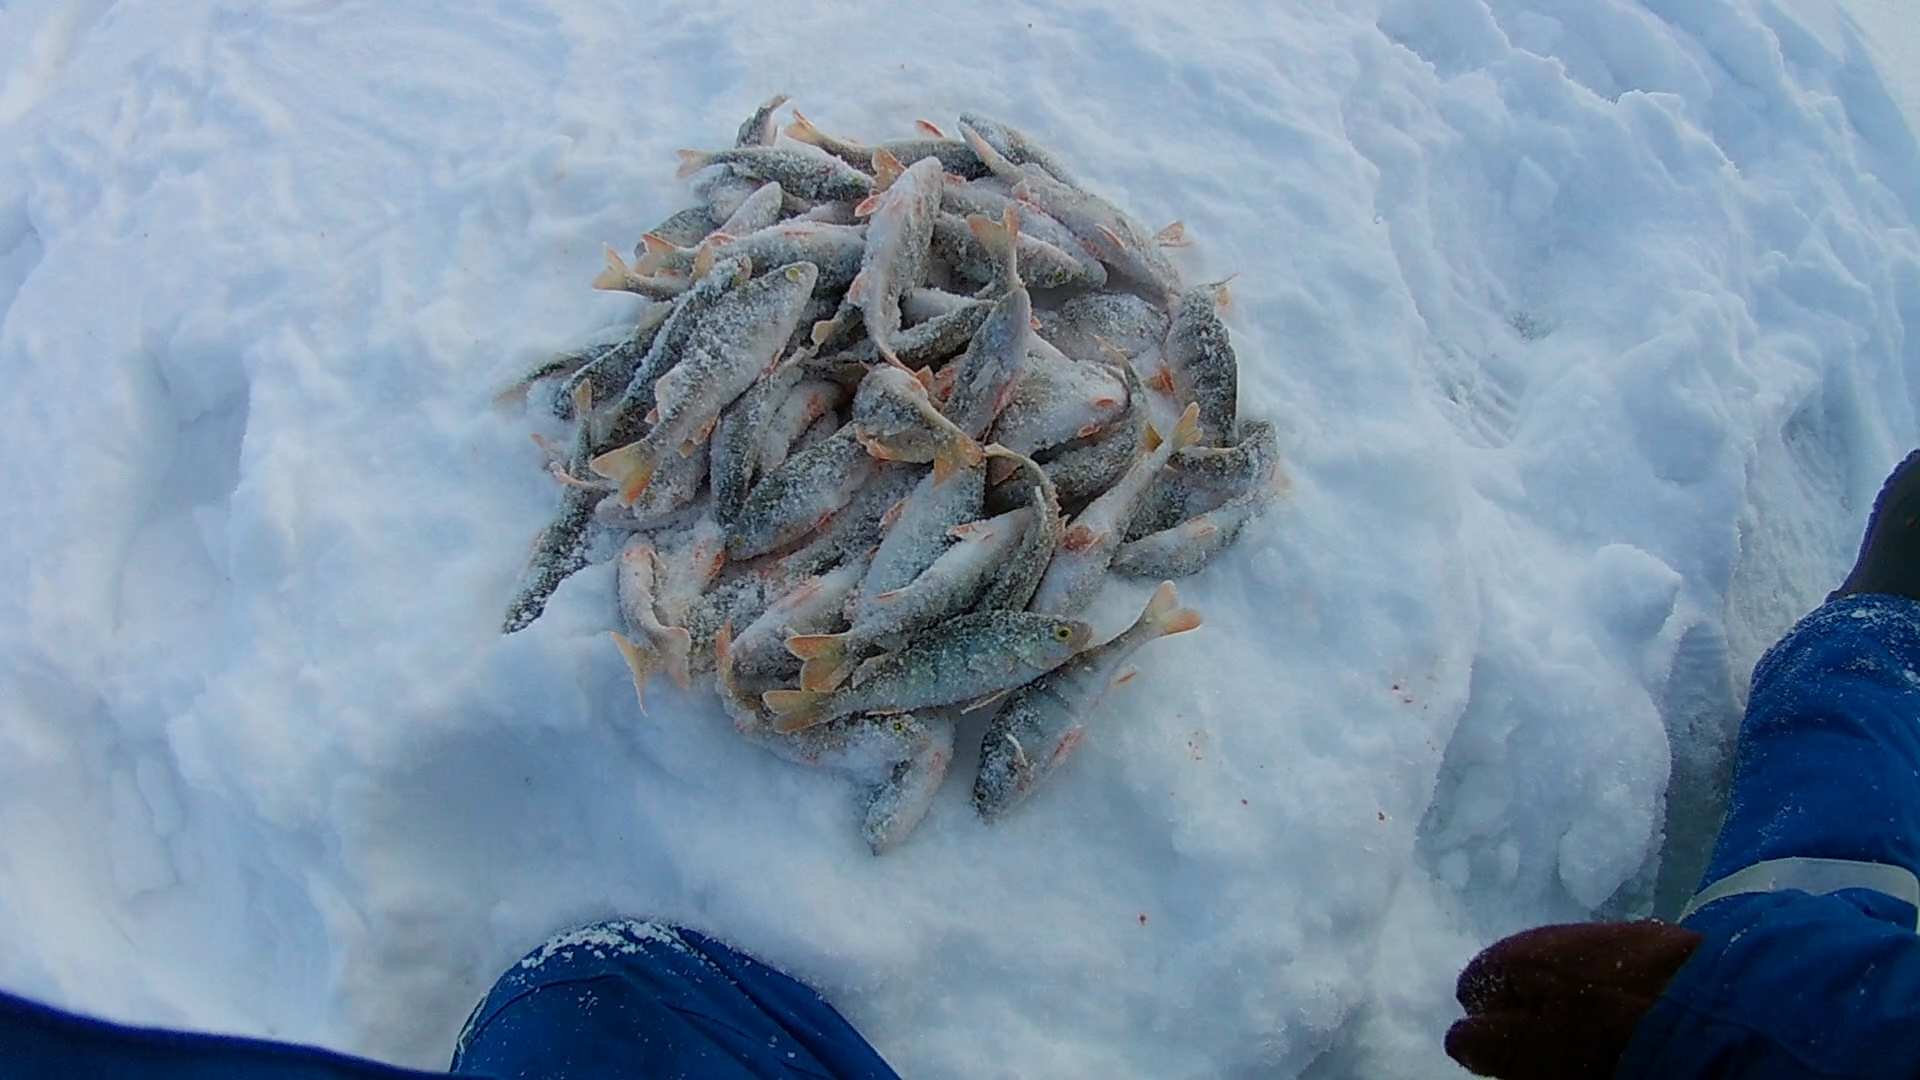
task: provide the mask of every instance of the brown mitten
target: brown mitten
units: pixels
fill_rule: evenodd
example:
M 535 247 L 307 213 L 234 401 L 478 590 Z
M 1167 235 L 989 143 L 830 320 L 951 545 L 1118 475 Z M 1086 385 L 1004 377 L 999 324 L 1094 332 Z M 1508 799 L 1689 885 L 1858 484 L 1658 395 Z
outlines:
M 1537 928 L 1505 938 L 1480 953 L 1463 969 L 1455 994 L 1468 1015 L 1448 1031 L 1444 1048 L 1453 1059 L 1477 1074 L 1511 1080 L 1604 1080 L 1612 1076 L 1638 1024 L 1703 938 L 1699 933 L 1669 924 L 1647 921 L 1630 923 L 1558 925 Z

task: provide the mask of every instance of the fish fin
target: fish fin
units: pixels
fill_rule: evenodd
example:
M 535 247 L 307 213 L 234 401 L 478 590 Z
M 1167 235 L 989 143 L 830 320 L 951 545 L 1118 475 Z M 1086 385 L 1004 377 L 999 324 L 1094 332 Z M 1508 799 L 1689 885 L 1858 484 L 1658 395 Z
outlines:
M 1183 221 L 1176 220 L 1155 234 L 1154 240 L 1159 246 L 1170 247 L 1192 247 L 1193 243 L 1187 236 Z
M 892 153 L 884 148 L 878 148 L 873 153 L 871 161 L 875 175 L 874 183 L 877 194 L 885 191 L 891 187 L 905 170 L 904 164 Z
M 966 220 L 970 230 L 982 246 L 986 248 L 999 271 L 995 278 L 1004 277 L 1009 288 L 1021 285 L 1017 265 L 1018 217 L 1012 206 L 1008 206 L 1002 220 L 997 222 L 978 214 L 968 215 Z M 1002 284 L 997 279 L 995 285 Z
M 1161 637 L 1189 631 L 1202 625 L 1202 617 L 1198 612 L 1181 606 L 1173 581 L 1163 581 L 1156 590 L 1142 614 L 1141 620 L 1154 626 Z
M 1151 376 L 1142 381 L 1142 386 L 1169 394 L 1176 393 L 1171 368 L 1162 362 Z
M 984 451 L 977 441 L 960 432 L 957 437 L 949 440 L 936 450 L 932 461 L 934 481 L 936 485 L 943 483 L 960 470 L 977 466 L 983 458 Z
M 938 139 L 945 139 L 949 137 L 938 125 L 924 119 L 915 119 L 915 126 L 918 131 L 930 137 Z
M 1088 550 L 1096 545 L 1109 534 L 1103 530 L 1097 530 L 1087 524 L 1076 524 L 1065 532 L 1060 543 L 1061 550 L 1072 552 Z
M 923 389 L 931 395 L 936 385 L 936 377 L 930 365 L 910 371 L 920 383 Z
M 611 291 L 625 291 L 628 278 L 632 275 L 632 270 L 621 256 L 609 245 L 603 245 L 606 267 L 592 280 L 591 287 L 598 290 Z
M 1155 426 L 1149 425 L 1144 436 L 1144 445 L 1146 452 L 1150 453 L 1158 449 L 1164 440 Z
M 890 529 L 903 513 L 908 502 L 908 498 L 904 497 L 897 501 L 882 514 L 879 523 L 883 530 Z
M 1198 416 L 1198 402 L 1188 403 L 1188 405 L 1181 415 L 1172 435 L 1172 440 L 1177 450 L 1197 444 L 1201 437 Z
M 1237 272 L 1220 281 L 1212 284 L 1215 294 L 1215 305 L 1217 309 L 1224 309 L 1232 305 L 1232 298 L 1229 288 L 1230 282 L 1239 276 Z
M 868 217 L 879 207 L 884 191 L 877 191 L 863 199 L 855 205 L 852 211 L 855 217 Z
M 791 111 L 791 121 L 785 130 L 787 136 L 797 141 L 818 146 L 825 138 L 824 134 L 796 108 Z
M 1047 764 L 1049 770 L 1056 767 L 1066 759 L 1083 739 L 1085 732 L 1085 727 L 1076 727 L 1062 737 L 1050 755 Z
M 827 701 L 832 695 L 802 690 L 770 690 L 762 693 L 762 701 L 766 708 L 776 714 L 774 730 L 781 733 L 790 733 L 814 726 L 825 719 Z
M 1129 683 L 1137 678 L 1140 673 L 1138 667 L 1129 667 L 1113 679 L 1110 685 L 1115 686 L 1120 686 Z
M 611 638 L 619 649 L 629 669 L 641 713 L 647 716 L 647 710 L 644 701 L 644 688 L 660 658 L 650 647 L 645 649 L 619 632 L 609 630 L 606 635 Z
M 589 462 L 589 467 L 596 473 L 614 481 L 621 486 L 617 496 L 622 505 L 630 507 L 649 484 L 658 466 L 657 457 L 637 442 L 603 453 Z
M 668 255 L 681 249 L 656 233 L 648 232 L 641 237 L 642 251 L 634 267 L 635 272 L 642 275 L 650 275 L 663 269 Z
M 838 328 L 839 322 L 837 317 L 820 320 L 814 323 L 809 335 L 809 339 L 816 348 L 823 345 Z
M 1128 246 L 1124 239 L 1114 229 L 1106 225 L 1102 224 L 1095 227 L 1098 232 L 1117 250 L 1123 252 L 1128 250 Z
M 979 698 L 962 706 L 959 711 L 964 714 L 973 712 L 991 705 L 1007 696 L 1008 690 L 1002 689 Z
M 547 467 L 549 473 L 564 486 L 578 490 L 593 491 L 608 491 L 613 490 L 610 485 L 580 479 L 573 476 L 569 473 L 557 462 L 550 462 Z
M 788 636 L 785 640 L 785 645 L 789 653 L 802 661 L 820 658 L 835 660 L 846 654 L 846 634 L 809 634 Z
M 583 379 L 575 388 L 571 396 L 571 404 L 576 417 L 584 419 L 591 410 L 593 405 L 593 387 L 590 379 Z
M 716 261 L 715 249 L 717 245 L 715 237 L 710 237 L 699 245 L 693 260 L 692 271 L 692 276 L 696 281 L 705 278 L 711 271 Z
M 853 666 L 843 649 L 837 654 L 809 659 L 803 663 L 800 675 L 800 684 L 803 691 L 814 693 L 829 693 L 835 690 L 845 681 Z
M 708 166 L 709 155 L 699 151 L 683 149 L 677 152 L 680 163 L 675 175 L 676 179 L 684 180 Z
M 976 131 L 969 125 L 963 122 L 960 128 L 963 137 L 988 168 L 998 176 L 1024 176 L 1020 169 L 996 150 Z
M 691 633 L 682 627 L 669 627 L 662 636 L 666 639 L 661 644 L 667 675 L 682 691 L 689 690 L 691 685 Z

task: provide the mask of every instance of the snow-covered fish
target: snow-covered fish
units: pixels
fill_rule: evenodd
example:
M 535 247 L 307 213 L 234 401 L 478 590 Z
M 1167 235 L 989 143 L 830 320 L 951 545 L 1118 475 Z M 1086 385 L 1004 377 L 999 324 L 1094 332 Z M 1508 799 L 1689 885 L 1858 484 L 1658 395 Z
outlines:
M 744 147 L 708 152 L 685 150 L 679 152 L 681 164 L 676 177 L 682 180 L 712 165 L 727 165 L 737 174 L 765 182 L 779 183 L 785 192 L 810 201 L 862 200 L 873 191 L 872 178 L 822 150 L 803 144 L 785 144 L 776 146 Z
M 658 618 L 654 608 L 655 552 L 651 538 L 636 535 L 622 551 L 616 573 L 616 594 L 625 623 L 635 638 L 609 631 L 628 664 L 641 708 L 644 713 L 644 687 L 655 671 L 663 669 L 683 691 L 690 686 L 691 637 L 684 628 L 666 626 Z
M 1136 621 L 1113 640 L 1075 656 L 1056 669 L 1014 692 L 985 731 L 973 795 L 974 806 L 985 819 L 994 819 L 1016 805 L 1065 760 L 1084 735 L 1087 722 L 1111 686 L 1129 679 L 1119 671 L 1146 642 L 1201 626 L 1199 614 L 1181 607 L 1173 583 L 1164 581 Z
M 1026 357 L 1032 337 L 1032 304 L 1029 292 L 1017 284 L 999 298 L 955 367 L 951 388 L 940 410 L 963 432 L 975 440 L 983 436 L 1010 399 L 1026 365 Z M 1000 223 L 988 223 L 980 231 L 981 239 L 1010 267 L 1018 267 L 1013 243 L 1018 230 L 1013 219 Z
M 773 226 L 779 221 L 784 205 L 784 192 L 777 183 L 768 182 L 762 185 L 739 206 L 715 231 L 730 237 L 742 237 Z
M 992 429 L 992 441 L 1025 456 L 1095 434 L 1118 418 L 1128 402 L 1124 379 L 1113 366 L 1072 360 L 1049 348 L 1030 350 L 1026 369 L 1006 407 L 999 414 Z
M 1124 536 L 1125 529 L 1156 476 L 1176 450 L 1192 445 L 1198 437 L 1197 408 L 1190 405 L 1169 437 L 1136 462 L 1121 479 L 1078 514 L 1068 528 L 1030 605 L 1032 611 L 1066 615 L 1074 614 L 1083 609 L 1097 591 Z
M 845 288 L 858 273 L 865 246 L 866 225 L 839 225 L 801 221 L 780 223 L 742 237 L 718 237 L 711 241 L 712 256 L 718 259 L 744 258 L 756 267 L 776 267 L 797 262 L 809 262 L 817 268 L 816 290 L 833 293 Z M 702 256 L 700 248 L 679 248 L 649 236 L 642 239 L 647 252 L 635 267 L 635 273 L 656 274 L 663 272 L 692 273 Z
M 1207 446 L 1230 446 L 1237 440 L 1237 361 L 1226 326 L 1220 320 L 1218 311 L 1227 301 L 1226 281 L 1197 287 L 1181 296 L 1174 312 L 1162 355 L 1171 381 L 1171 389 L 1181 403 L 1193 402 L 1199 406 L 1202 437 Z
M 592 441 L 596 451 L 624 444 L 639 438 L 647 426 L 646 417 L 656 404 L 655 391 L 658 380 L 678 362 L 701 325 L 723 297 L 747 284 L 752 275 L 752 264 L 745 258 L 728 258 L 715 261 L 675 303 L 638 362 L 633 365 L 627 383 L 597 423 L 604 428 Z
M 639 441 L 594 458 L 592 468 L 620 485 L 619 499 L 630 505 L 646 487 L 665 452 L 686 453 L 707 435 L 722 409 L 748 387 L 771 364 L 791 333 L 817 278 L 817 269 L 810 263 L 795 263 L 744 284 L 719 298 L 694 330 L 679 362 L 657 380 L 654 389 L 657 417 L 654 427 Z
M 776 690 L 763 693 L 763 703 L 779 716 L 775 729 L 789 732 L 856 713 L 892 713 L 978 701 L 1026 683 L 1057 667 L 1086 644 L 1091 630 L 1084 621 L 1005 610 L 965 614 L 923 634 L 897 652 L 886 654 L 867 665 L 858 681 L 829 694 L 797 690 Z
M 906 586 L 863 599 L 860 609 L 867 614 L 841 633 L 797 635 L 786 640 L 790 653 L 806 662 L 800 674 L 800 687 L 810 691 L 831 691 L 841 684 L 859 660 L 876 647 L 898 646 L 907 635 L 973 609 L 1007 557 L 1014 552 L 1030 527 L 1033 511 L 1025 507 L 991 519 L 967 523 L 949 530 L 955 541 Z
M 958 117 L 964 130 L 969 128 L 976 132 L 998 153 L 1015 164 L 1036 166 L 1061 183 L 1078 187 L 1078 182 L 1055 154 L 1017 129 L 976 112 L 964 112 Z
M 790 99 L 787 94 L 775 94 L 762 103 L 739 127 L 735 142 L 735 147 L 769 147 L 775 144 L 779 129 L 774 113 Z
M 846 425 L 824 443 L 792 456 L 755 485 L 728 529 L 727 554 L 732 559 L 747 560 L 789 545 L 817 529 L 847 504 L 869 476 L 875 462 L 861 444 L 851 425 Z
M 999 571 L 977 599 L 976 607 L 981 610 L 996 609 L 1025 610 L 1042 580 L 1065 529 L 1055 488 L 1043 469 L 1030 459 L 995 446 L 988 451 L 993 458 L 1011 460 L 1030 486 L 1028 498 L 1033 514 L 1026 532 L 1018 545 L 1002 560 Z
M 1089 260 L 1092 270 L 1068 253 L 1025 232 L 1022 216 L 1022 230 L 1016 236 L 1019 276 L 1029 288 L 1097 288 L 1105 282 L 1105 274 L 1097 261 Z M 994 291 L 1001 263 L 980 240 L 966 218 L 942 212 L 932 225 L 932 253 L 947 264 L 954 276 L 969 282 L 979 282 L 989 292 Z
M 928 131 L 920 138 L 892 140 L 871 145 L 838 138 L 823 132 L 796 109 L 786 130 L 787 137 L 816 147 L 862 171 L 877 171 L 873 163 L 882 150 L 906 166 L 932 158 L 943 172 L 970 179 L 987 175 L 987 168 L 963 140 Z
M 934 219 L 937 215 L 944 178 L 939 159 L 927 157 L 901 170 L 901 163 L 883 150 L 875 154 L 876 162 L 885 164 L 888 174 L 900 169 L 890 185 L 856 206 L 856 213 L 868 214 L 868 226 L 860 271 L 847 289 L 846 302 L 861 309 L 868 333 L 882 356 L 892 363 L 900 364 L 893 345 L 901 326 L 900 294 L 923 283 L 927 268 Z
M 1153 293 L 1162 303 L 1171 303 L 1184 290 L 1179 273 L 1161 250 L 1160 239 L 1150 234 L 1114 205 L 1083 189 L 1064 183 L 1045 173 L 1021 168 L 993 149 L 976 131 L 963 123 L 962 130 L 977 153 L 998 176 L 1013 182 L 1015 199 L 1033 204 L 1068 228 L 1087 250 L 1118 274 Z
M 933 405 L 923 384 L 912 375 L 892 365 L 873 368 L 861 382 L 852 407 L 852 422 L 857 435 L 870 454 L 883 460 L 934 464 L 935 482 L 940 482 L 957 471 L 979 463 L 982 451 L 978 442 L 960 429 Z
M 1238 538 L 1248 524 L 1268 510 L 1281 490 L 1276 478 L 1258 483 L 1218 506 L 1178 524 L 1123 543 L 1115 551 L 1111 571 L 1129 576 L 1153 578 L 1179 578 L 1199 572 Z

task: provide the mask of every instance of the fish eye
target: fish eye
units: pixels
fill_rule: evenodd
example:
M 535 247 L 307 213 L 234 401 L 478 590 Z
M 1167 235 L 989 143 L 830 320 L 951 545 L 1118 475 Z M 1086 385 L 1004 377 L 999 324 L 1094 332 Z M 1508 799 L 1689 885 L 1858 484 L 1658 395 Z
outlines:
M 1055 628 L 1054 637 L 1059 641 L 1064 643 L 1071 640 L 1073 633 L 1072 627 L 1063 625 Z

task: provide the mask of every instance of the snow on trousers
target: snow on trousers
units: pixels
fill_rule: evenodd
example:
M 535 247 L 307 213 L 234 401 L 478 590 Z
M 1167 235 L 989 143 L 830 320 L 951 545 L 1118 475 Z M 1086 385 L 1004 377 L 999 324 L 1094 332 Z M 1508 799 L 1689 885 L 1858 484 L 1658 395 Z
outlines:
M 1870 888 L 1847 888 L 1819 896 L 1795 889 L 1732 896 L 1706 904 L 1684 921 L 1706 937 L 1637 1029 L 1616 1076 L 1642 1078 L 1920 1077 L 1920 941 L 1911 904 Z M 1762 861 L 1797 857 L 1888 864 L 1920 873 L 1920 601 L 1888 595 L 1853 595 L 1827 603 L 1801 622 L 1757 664 L 1739 740 L 1727 815 L 1701 888 Z
M 522 960 L 500 978 L 469 1019 L 454 1054 L 452 1073 L 471 1077 L 612 1080 L 665 1077 L 734 1078 L 894 1078 L 895 1074 L 849 1023 L 811 989 L 774 969 L 690 930 L 639 920 L 614 920 L 560 935 Z M 0 993 L 0 1075 L 10 1080 L 67 1080 L 79 1077 L 111 1077 L 117 1080 L 412 1080 L 441 1075 L 402 1069 L 309 1047 L 252 1039 L 127 1027 L 75 1015 Z

